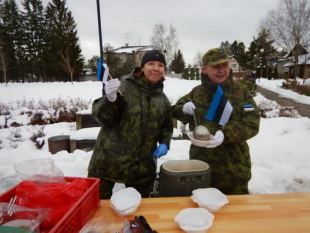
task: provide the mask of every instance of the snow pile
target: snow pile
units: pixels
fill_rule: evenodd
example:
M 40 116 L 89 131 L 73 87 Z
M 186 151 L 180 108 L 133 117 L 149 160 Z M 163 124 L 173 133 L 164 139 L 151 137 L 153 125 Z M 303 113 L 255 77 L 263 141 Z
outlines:
M 285 117 L 296 118 L 301 117 L 297 110 L 296 111 L 293 107 L 287 106 L 282 106 L 277 103 L 277 102 L 267 99 L 259 93 L 254 97 L 254 98 L 261 112 L 261 116 L 266 118 Z

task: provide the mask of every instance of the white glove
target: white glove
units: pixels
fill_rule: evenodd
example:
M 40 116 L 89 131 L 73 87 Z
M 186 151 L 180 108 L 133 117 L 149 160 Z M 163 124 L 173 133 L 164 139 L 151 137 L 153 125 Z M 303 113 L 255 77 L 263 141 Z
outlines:
M 121 82 L 116 78 L 117 79 L 112 79 L 106 82 L 105 85 L 104 90 L 105 88 L 105 93 L 107 98 L 110 102 L 114 102 L 116 100 L 117 96 L 117 92 L 119 89 Z
M 112 194 L 113 194 L 119 191 L 120 190 L 127 188 L 125 187 L 127 186 L 123 183 L 115 183 L 112 189 Z
M 207 146 L 205 147 L 210 148 L 214 148 L 222 144 L 224 140 L 224 135 L 222 131 L 220 130 L 218 130 L 210 141 L 209 141 Z
M 188 102 L 183 105 L 183 106 L 182 110 L 184 114 L 193 115 L 194 115 L 194 112 L 196 108 L 193 102 L 191 101 Z

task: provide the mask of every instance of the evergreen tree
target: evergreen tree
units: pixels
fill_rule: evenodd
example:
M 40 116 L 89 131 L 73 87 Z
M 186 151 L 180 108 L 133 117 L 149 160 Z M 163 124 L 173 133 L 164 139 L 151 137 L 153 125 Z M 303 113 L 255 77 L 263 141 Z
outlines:
M 231 45 L 231 54 L 238 62 L 241 67 L 245 67 L 247 62 L 247 59 L 245 50 L 245 46 L 243 42 L 238 42 L 235 40 Z
M 254 71 L 255 68 L 258 75 L 258 77 L 266 77 L 268 72 L 268 66 L 270 66 L 272 61 L 276 55 L 275 56 L 276 51 L 274 47 L 272 46 L 272 42 L 274 42 L 269 39 L 269 34 L 268 30 L 264 29 L 262 29 L 259 33 L 257 38 L 252 41 L 248 52 L 248 57 L 250 58 L 249 62 L 250 66 Z
M 195 76 L 194 80 L 195 79 L 196 80 L 200 80 L 201 76 L 200 78 L 200 66 L 196 64 L 194 64 L 193 67 L 193 69 L 195 73 L 194 77 Z
M 250 44 L 250 45 L 246 54 L 247 54 L 248 61 L 246 65 L 246 68 L 253 71 L 256 70 L 256 67 L 258 63 L 259 57 L 257 55 L 257 43 L 255 38 L 253 38 L 253 40 Z
M 227 55 L 231 55 L 232 54 L 231 50 L 231 46 L 233 46 L 227 41 L 223 42 L 221 42 L 220 47 L 220 48 L 224 50 Z
M 96 72 L 97 70 L 97 64 L 99 57 L 97 56 L 93 56 L 92 58 L 88 60 L 86 65 L 83 67 L 86 67 L 92 70 L 92 72 Z
M 24 52 L 23 51 L 22 40 L 21 21 L 17 6 L 14 0 L 4 0 L 0 6 L 0 39 L 2 46 L 2 58 L 3 56 L 2 66 L 3 68 L 3 61 L 5 62 L 5 66 L 7 79 L 6 81 L 12 80 L 13 81 L 19 81 L 23 76 L 23 74 L 21 65 L 23 60 L 23 56 Z
M 24 32 L 23 36 L 25 56 L 24 60 L 25 66 L 25 70 L 31 80 L 31 81 L 36 80 L 43 79 L 43 54 L 44 48 L 46 44 L 44 36 L 45 28 L 45 22 L 42 1 L 40 0 L 25 0 L 22 5 L 23 5 L 24 11 L 22 12 L 22 16 L 24 24 L 23 26 Z
M 47 70 L 49 77 L 55 79 L 63 81 L 72 81 L 77 79 L 80 75 L 82 71 L 84 60 L 81 54 L 81 50 L 78 42 L 78 38 L 77 34 L 76 25 L 71 13 L 66 6 L 66 0 L 52 0 L 48 5 L 46 9 L 47 30 L 46 36 L 47 44 L 45 52 L 45 66 Z
M 185 64 L 182 53 L 181 54 L 181 50 L 178 50 L 178 52 L 174 54 L 174 57 L 171 63 L 171 70 L 175 72 L 177 74 L 182 73 L 184 72 Z

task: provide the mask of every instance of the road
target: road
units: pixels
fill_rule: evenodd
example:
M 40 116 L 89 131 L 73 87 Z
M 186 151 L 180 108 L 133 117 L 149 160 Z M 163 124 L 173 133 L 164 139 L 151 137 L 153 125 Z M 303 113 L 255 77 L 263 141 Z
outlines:
M 268 90 L 261 87 L 257 86 L 257 92 L 259 92 L 268 99 L 271 100 L 275 101 L 282 106 L 291 106 L 295 108 L 299 113 L 302 116 L 306 117 L 310 117 L 310 105 L 306 104 L 299 103 L 294 101 L 294 100 L 279 96 L 278 94 Z

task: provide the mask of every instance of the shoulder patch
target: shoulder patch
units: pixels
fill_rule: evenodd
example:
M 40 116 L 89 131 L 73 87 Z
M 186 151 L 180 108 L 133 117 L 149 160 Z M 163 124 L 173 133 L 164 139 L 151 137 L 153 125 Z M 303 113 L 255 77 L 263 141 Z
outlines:
M 255 110 L 254 105 L 252 104 L 246 103 L 248 104 L 244 104 L 243 106 L 243 110 L 246 112 L 256 111 Z

